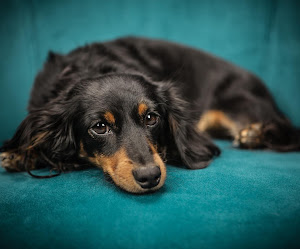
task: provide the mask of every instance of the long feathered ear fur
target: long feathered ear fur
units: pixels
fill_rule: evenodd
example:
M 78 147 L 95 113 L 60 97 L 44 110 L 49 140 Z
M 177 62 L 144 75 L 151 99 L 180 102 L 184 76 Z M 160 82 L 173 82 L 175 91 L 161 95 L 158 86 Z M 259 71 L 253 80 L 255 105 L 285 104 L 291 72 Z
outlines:
M 201 134 L 197 129 L 191 118 L 193 114 L 188 103 L 183 100 L 177 90 L 170 81 L 166 83 L 158 84 L 158 91 L 164 105 L 168 119 L 167 121 L 169 136 L 169 141 L 167 141 L 167 160 L 173 163 L 179 162 L 185 164 L 185 166 L 191 169 L 199 169 L 208 166 L 212 158 L 220 154 L 220 150 L 212 141 L 209 137 L 204 134 Z
M 11 140 L 5 142 L 1 150 L 2 165 L 8 170 L 19 171 L 37 168 L 42 162 L 52 167 L 60 170 L 76 156 L 76 143 L 74 133 L 74 129 L 71 116 L 72 116 L 76 108 L 73 103 L 63 100 L 54 100 L 54 101 L 39 109 L 32 110 L 18 128 L 17 131 Z

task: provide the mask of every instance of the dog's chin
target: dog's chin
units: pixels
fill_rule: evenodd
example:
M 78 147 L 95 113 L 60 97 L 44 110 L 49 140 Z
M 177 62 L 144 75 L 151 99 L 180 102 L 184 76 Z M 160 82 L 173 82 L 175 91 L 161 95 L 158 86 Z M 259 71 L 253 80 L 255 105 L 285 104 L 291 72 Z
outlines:
M 141 187 L 137 184 L 131 185 L 128 184 L 122 185 L 118 183 L 115 183 L 118 187 L 125 191 L 130 193 L 139 195 L 144 194 L 148 194 L 153 193 L 157 191 L 164 185 L 164 181 L 160 181 L 160 183 L 156 186 L 152 188 L 148 188 L 146 189 Z

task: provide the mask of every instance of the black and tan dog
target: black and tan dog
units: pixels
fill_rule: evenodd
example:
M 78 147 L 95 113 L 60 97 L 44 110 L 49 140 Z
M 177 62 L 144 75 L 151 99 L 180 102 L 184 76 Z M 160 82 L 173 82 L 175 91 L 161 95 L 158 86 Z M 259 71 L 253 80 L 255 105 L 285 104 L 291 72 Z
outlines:
M 277 108 L 270 94 L 258 78 L 248 72 L 220 59 L 201 51 L 168 42 L 138 38 L 123 38 L 105 43 L 97 43 L 81 47 L 65 55 L 50 53 L 44 68 L 36 78 L 28 108 L 29 114 L 20 125 L 14 137 L 3 145 L 1 154 L 2 166 L 11 171 L 29 171 L 46 165 L 60 171 L 94 165 L 103 169 L 119 187 L 133 193 L 143 193 L 159 189 L 164 184 L 166 177 L 165 162 L 182 164 L 191 169 L 205 168 L 220 151 L 207 134 L 233 139 L 236 146 L 247 148 L 267 148 L 280 151 L 300 150 L 300 138 L 299 131 L 295 129 Z

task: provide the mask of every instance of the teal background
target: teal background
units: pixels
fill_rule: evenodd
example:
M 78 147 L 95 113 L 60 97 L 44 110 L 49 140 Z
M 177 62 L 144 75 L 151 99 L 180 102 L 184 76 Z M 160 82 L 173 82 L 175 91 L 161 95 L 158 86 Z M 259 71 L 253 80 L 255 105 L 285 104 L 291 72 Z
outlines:
M 70 173 L 48 180 L 33 179 L 25 173 L 9 174 L 0 168 L 0 248 L 213 248 L 300 248 L 300 153 L 289 153 L 283 154 L 265 151 L 245 151 L 232 149 L 229 142 L 218 142 L 223 150 L 222 156 L 214 161 L 208 169 L 195 171 L 168 166 L 168 177 L 164 189 L 152 195 L 140 196 L 130 195 L 119 190 L 104 180 L 102 173 L 97 169 Z M 300 126 L 300 1 L 268 1 L 264 0 L 242 1 L 213 1 L 151 0 L 74 1 L 0 1 L 0 110 L 1 118 L 0 141 L 10 138 L 19 124 L 26 115 L 26 108 L 34 77 L 41 67 L 49 50 L 65 53 L 78 46 L 95 41 L 103 41 L 125 35 L 137 35 L 179 42 L 214 53 L 255 73 L 265 81 L 280 108 L 296 126 Z

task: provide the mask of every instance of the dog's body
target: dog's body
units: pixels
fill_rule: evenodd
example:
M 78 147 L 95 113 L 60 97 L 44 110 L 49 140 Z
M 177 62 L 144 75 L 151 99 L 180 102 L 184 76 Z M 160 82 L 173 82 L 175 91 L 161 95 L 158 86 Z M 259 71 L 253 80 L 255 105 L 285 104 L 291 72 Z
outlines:
M 246 71 L 220 59 L 198 50 L 172 43 L 131 37 L 104 43 L 97 43 L 79 48 L 66 55 L 50 53 L 43 70 L 38 74 L 31 94 L 28 117 L 23 121 L 13 138 L 5 143 L 2 149 L 2 164 L 6 169 L 16 171 L 33 169 L 46 165 L 59 170 L 89 165 L 96 165 L 108 173 L 116 184 L 129 192 L 142 193 L 159 189 L 164 183 L 166 176 L 164 161 L 185 165 L 189 168 L 196 169 L 206 167 L 214 156 L 220 153 L 207 134 L 234 139 L 235 145 L 244 148 L 256 148 L 265 147 L 280 151 L 300 150 L 299 131 L 295 129 L 277 108 L 270 94 L 258 78 Z

